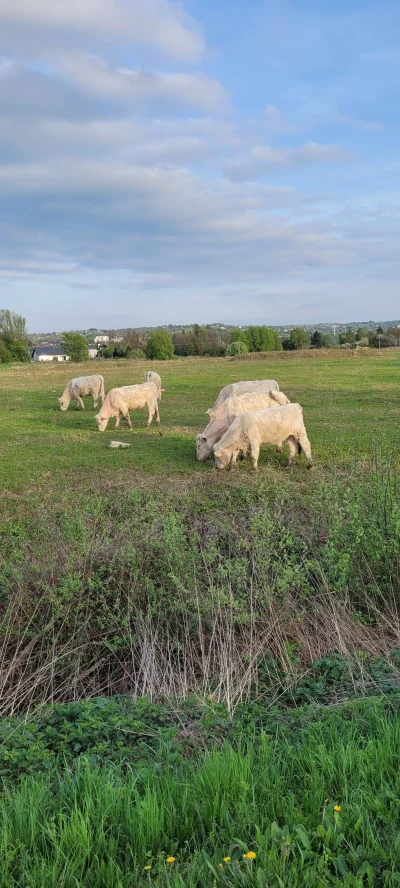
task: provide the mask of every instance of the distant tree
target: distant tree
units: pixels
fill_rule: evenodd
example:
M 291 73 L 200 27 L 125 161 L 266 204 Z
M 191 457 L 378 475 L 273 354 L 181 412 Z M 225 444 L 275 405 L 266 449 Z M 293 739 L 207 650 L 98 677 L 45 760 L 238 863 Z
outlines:
M 145 351 L 146 355 L 149 359 L 164 360 L 168 360 L 174 357 L 174 347 L 171 335 L 168 331 L 162 329 L 153 331 L 151 334 L 146 345 Z
M 247 338 L 246 331 L 242 329 L 238 328 L 234 328 L 231 333 L 230 343 L 241 341 L 239 342 L 243 342 L 247 344 Z
M 27 345 L 28 341 L 25 318 L 5 308 L 0 311 L 0 363 L 23 362 L 28 362 L 30 357 Z
M 230 343 L 227 347 L 225 352 L 226 356 L 235 356 L 241 354 L 248 354 L 248 347 L 246 343 L 240 340 L 237 340 Z
M 260 326 L 250 326 L 245 330 L 248 347 L 250 352 L 259 352 L 281 350 L 282 344 L 279 336 L 276 332 L 264 325 Z
M 378 326 L 376 330 L 376 334 L 379 335 L 383 335 L 384 331 L 382 326 Z
M 300 327 L 296 327 L 291 330 L 290 337 L 290 342 L 292 345 L 292 349 L 296 350 L 304 348 L 308 348 L 310 344 L 310 337 L 308 333 L 304 328 Z
M 346 331 L 339 334 L 339 340 L 340 344 L 346 344 L 355 345 L 358 340 L 357 332 L 349 328 Z
M 83 335 L 71 331 L 69 332 L 64 332 L 62 336 L 62 342 L 61 344 L 63 349 L 70 357 L 71 361 L 78 362 L 84 361 L 88 359 L 88 345 L 87 341 Z
M 317 348 L 322 348 L 323 346 L 323 334 L 318 330 L 317 330 L 312 334 L 311 339 L 311 343 L 312 347 Z
M 132 328 L 128 328 L 125 332 L 123 339 L 123 346 L 127 349 L 133 350 L 134 349 L 143 349 L 145 342 L 145 337 L 137 330 Z
M 13 312 L 7 309 L 0 309 L 0 336 L 6 336 L 10 340 L 22 342 L 27 342 L 28 338 L 26 326 L 26 321 L 24 317 Z

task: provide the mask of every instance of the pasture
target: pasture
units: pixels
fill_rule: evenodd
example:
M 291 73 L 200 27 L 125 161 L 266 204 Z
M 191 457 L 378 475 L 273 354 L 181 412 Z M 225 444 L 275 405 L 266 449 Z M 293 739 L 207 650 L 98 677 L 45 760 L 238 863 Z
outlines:
M 341 884 L 349 888 L 393 888 L 400 883 L 399 800 L 398 770 L 400 683 L 400 509 L 399 484 L 400 351 L 271 354 L 267 359 L 188 359 L 162 363 L 111 361 L 86 364 L 0 367 L 0 888 L 185 888 L 268 886 L 272 888 L 319 888 Z M 231 381 L 273 377 L 291 400 L 301 402 L 316 467 L 308 473 L 303 457 L 288 471 L 287 454 L 263 447 L 257 474 L 246 460 L 233 472 L 218 472 L 210 461 L 197 463 L 194 442 L 221 387 Z M 60 411 L 57 400 L 71 376 L 102 372 L 106 388 L 140 382 L 149 366 L 160 373 L 165 391 L 160 404 L 161 426 L 145 429 L 146 411 L 132 413 L 132 433 L 122 419 L 119 430 L 97 431 L 91 399 L 85 399 L 85 411 Z M 110 450 L 113 438 L 131 444 L 127 449 Z
M 65 414 L 59 410 L 57 400 L 69 378 L 96 372 L 104 375 L 106 391 L 113 387 L 141 382 L 150 362 L 107 361 L 75 365 L 18 365 L 0 370 L 0 411 L 3 419 L 0 430 L 0 491 L 20 494 L 40 488 L 56 498 L 72 488 L 76 492 L 112 484 L 165 484 L 170 477 L 221 485 L 233 482 L 215 472 L 211 462 L 197 463 L 195 459 L 195 435 L 207 424 L 206 409 L 212 405 L 221 387 L 229 382 L 255 378 L 275 378 L 290 400 L 301 403 L 316 465 L 316 472 L 349 467 L 359 458 L 368 460 L 375 446 L 398 447 L 400 439 L 400 351 L 360 353 L 355 357 L 347 351 L 271 354 L 266 360 L 180 359 L 170 362 L 152 362 L 150 366 L 161 374 L 165 390 L 160 407 L 162 436 L 156 427 L 145 428 L 146 417 L 143 410 L 132 414 L 134 429 L 131 433 L 123 419 L 119 430 L 113 431 L 114 420 L 104 433 L 98 433 L 94 419 L 95 411 L 89 398 L 85 402 L 85 411 L 78 411 L 73 403 Z M 273 470 L 281 474 L 286 467 L 287 453 L 278 456 L 271 448 L 262 448 L 258 472 Z M 237 468 L 235 484 L 250 483 L 251 470 L 248 464 Z M 109 450 L 109 442 L 114 439 L 131 443 L 127 450 Z M 292 472 L 299 482 L 305 479 L 300 463 Z

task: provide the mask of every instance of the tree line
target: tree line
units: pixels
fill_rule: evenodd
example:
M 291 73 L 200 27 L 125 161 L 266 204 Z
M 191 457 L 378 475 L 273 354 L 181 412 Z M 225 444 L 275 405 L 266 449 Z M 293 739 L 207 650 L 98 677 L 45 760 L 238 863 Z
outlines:
M 172 334 L 161 328 L 153 331 L 150 335 L 135 329 L 127 329 L 121 342 L 111 330 L 109 344 L 98 352 L 105 359 L 117 358 L 169 360 L 175 357 L 198 356 L 218 357 L 254 353 L 288 350 L 367 346 L 374 348 L 400 347 L 400 327 L 390 326 L 385 330 L 380 326 L 373 330 L 362 327 L 354 330 L 350 327 L 336 338 L 331 335 L 316 329 L 311 335 L 302 327 L 294 327 L 286 337 L 281 337 L 278 331 L 263 325 L 251 325 L 245 329 L 241 328 L 215 330 L 211 325 L 195 325 L 189 330 L 182 330 Z M 29 343 L 25 318 L 4 308 L 0 313 L 0 363 L 25 362 L 30 360 Z M 74 362 L 88 360 L 88 341 L 82 334 L 70 331 L 62 334 L 62 348 Z

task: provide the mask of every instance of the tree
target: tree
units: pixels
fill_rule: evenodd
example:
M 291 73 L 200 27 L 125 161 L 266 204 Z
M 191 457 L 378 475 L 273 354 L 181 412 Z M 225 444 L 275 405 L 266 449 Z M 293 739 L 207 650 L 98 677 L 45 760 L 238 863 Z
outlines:
M 226 351 L 226 356 L 233 356 L 241 354 L 248 354 L 248 347 L 246 343 L 240 340 L 237 340 L 232 342 L 227 346 Z
M 168 331 L 161 329 L 159 330 L 155 330 L 150 336 L 145 349 L 147 358 L 159 360 L 168 360 L 174 358 L 174 347 L 171 335 Z
M 28 339 L 26 328 L 26 321 L 22 316 L 3 308 L 0 312 L 0 363 L 21 362 L 28 362 L 30 358 L 29 352 L 27 347 Z
M 250 352 L 259 352 L 281 350 L 282 348 L 282 344 L 278 333 L 264 325 L 263 325 L 261 326 L 249 326 L 245 332 L 248 346 Z
M 290 342 L 293 350 L 297 350 L 303 348 L 308 348 L 310 344 L 310 339 L 309 335 L 305 329 L 301 327 L 296 327 L 291 330 L 290 337 Z
M 88 345 L 87 341 L 83 335 L 71 331 L 63 333 L 61 344 L 64 351 L 69 355 L 71 360 L 75 362 L 79 362 L 87 360 L 89 356 L 88 353 Z
M 24 317 L 6 309 L 0 309 L 0 336 L 5 336 L 14 341 L 27 342 L 28 338 L 26 327 L 26 321 Z
M 311 339 L 311 345 L 315 348 L 322 348 L 323 346 L 323 334 L 319 331 L 317 330 L 312 334 Z
M 231 343 L 236 342 L 242 342 L 247 344 L 247 338 L 246 331 L 242 329 L 238 328 L 234 328 L 231 333 L 231 337 L 230 341 Z

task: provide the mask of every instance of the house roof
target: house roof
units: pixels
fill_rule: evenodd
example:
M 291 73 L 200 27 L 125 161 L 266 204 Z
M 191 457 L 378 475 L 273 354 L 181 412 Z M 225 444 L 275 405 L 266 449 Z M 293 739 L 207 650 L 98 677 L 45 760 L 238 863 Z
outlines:
M 67 354 L 61 347 L 53 346 L 39 346 L 33 348 L 32 353 L 36 353 L 38 356 L 43 355 L 63 356 L 67 356 Z

